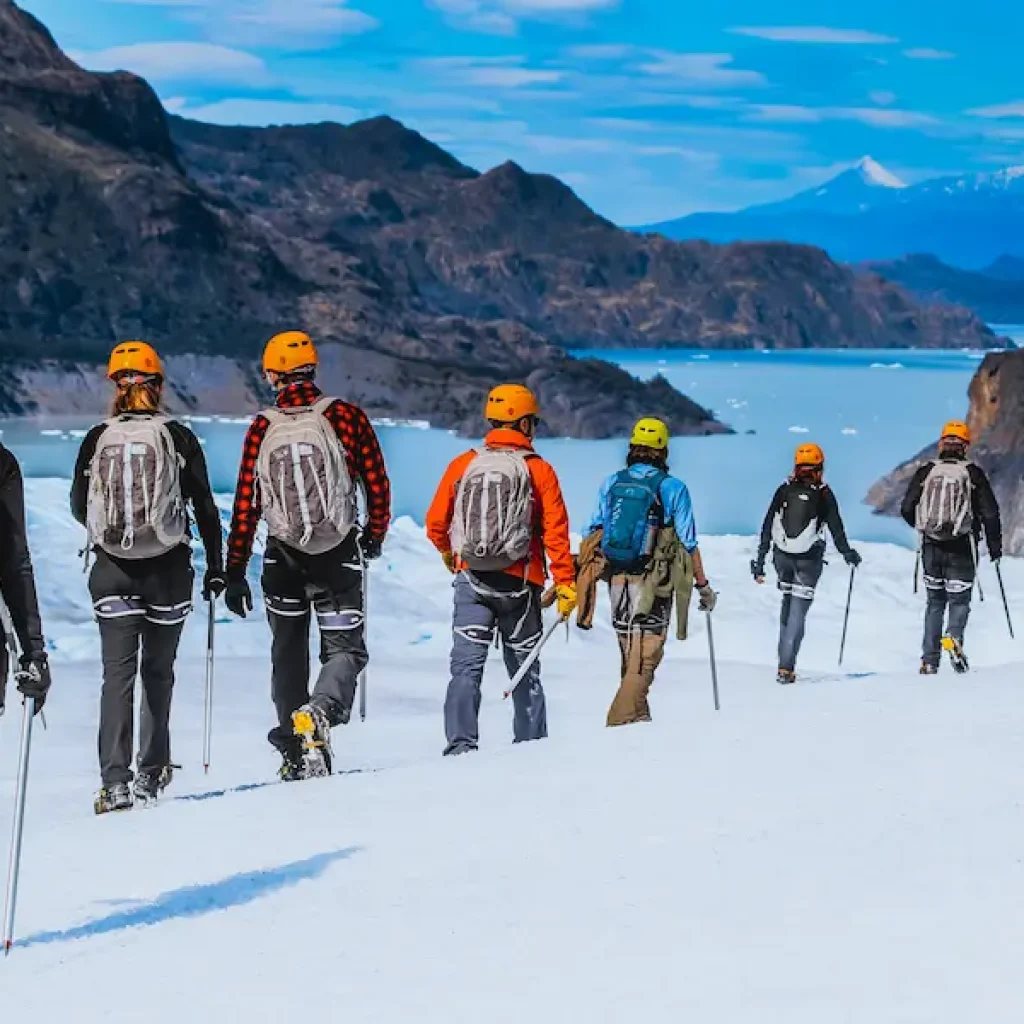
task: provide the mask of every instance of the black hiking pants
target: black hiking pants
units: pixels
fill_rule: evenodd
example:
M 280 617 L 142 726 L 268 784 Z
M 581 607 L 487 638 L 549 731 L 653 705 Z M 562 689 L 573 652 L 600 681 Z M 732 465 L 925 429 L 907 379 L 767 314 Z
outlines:
M 98 747 L 103 786 L 132 782 L 132 770 L 135 682 L 140 676 L 143 690 L 138 767 L 139 772 L 157 772 L 171 764 L 169 723 L 174 682 L 174 665 L 184 624 L 192 608 L 193 573 L 189 546 L 181 545 L 160 558 L 141 560 L 114 559 L 99 550 L 88 582 L 100 631 L 103 671 Z
M 293 732 L 292 714 L 310 700 L 323 710 L 332 726 L 349 722 L 360 675 L 368 663 L 365 633 L 363 570 L 354 540 L 346 542 L 333 551 L 318 556 L 302 555 L 271 539 L 265 554 L 262 584 L 272 637 L 272 696 L 279 723 L 269 734 L 269 741 L 284 755 L 297 757 L 301 747 Z M 315 612 L 320 636 L 320 672 L 311 697 L 310 693 L 310 627 Z
M 816 588 L 824 569 L 824 547 L 816 545 L 805 555 L 794 555 L 775 549 L 774 562 L 778 578 L 778 587 L 783 595 L 780 618 L 780 631 L 778 653 L 778 668 L 794 672 L 805 633 L 807 617 L 815 596 Z
M 969 536 L 952 541 L 940 543 L 925 539 L 922 545 L 922 565 L 927 596 L 922 653 L 922 659 L 928 665 L 937 667 L 941 659 L 941 640 L 946 633 L 962 645 L 969 617 L 976 574 L 975 553 Z

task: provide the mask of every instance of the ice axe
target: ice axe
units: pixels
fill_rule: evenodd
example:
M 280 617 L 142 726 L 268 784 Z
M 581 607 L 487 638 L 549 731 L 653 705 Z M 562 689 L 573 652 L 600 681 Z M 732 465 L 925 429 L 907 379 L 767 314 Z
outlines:
M 717 667 L 713 632 L 712 617 L 712 611 L 706 611 L 710 664 L 712 680 L 714 703 L 716 712 L 721 710 L 720 705 L 719 689 Z

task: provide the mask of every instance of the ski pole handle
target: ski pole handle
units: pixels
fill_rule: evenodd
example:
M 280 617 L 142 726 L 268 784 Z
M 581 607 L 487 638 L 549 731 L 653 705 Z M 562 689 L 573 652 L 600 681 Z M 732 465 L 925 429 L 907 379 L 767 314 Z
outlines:
M 524 661 L 511 681 L 503 699 L 508 699 L 516 690 L 526 677 L 538 659 L 542 650 L 560 626 L 568 621 L 568 616 L 560 616 L 547 630 L 541 639 Z

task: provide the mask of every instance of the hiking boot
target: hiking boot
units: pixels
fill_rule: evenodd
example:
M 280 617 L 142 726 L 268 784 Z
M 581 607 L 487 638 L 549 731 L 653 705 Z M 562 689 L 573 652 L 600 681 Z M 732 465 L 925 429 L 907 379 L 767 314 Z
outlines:
M 143 805 L 156 801 L 163 790 L 168 787 L 173 777 L 173 768 L 165 765 L 164 769 L 141 771 L 137 774 L 134 784 L 134 798 L 136 803 Z
M 94 811 L 96 815 L 130 810 L 133 805 L 133 800 L 131 788 L 128 783 L 118 783 L 102 788 L 94 801 Z
M 969 663 L 960 641 L 951 636 L 945 636 L 942 641 L 942 647 L 949 655 L 952 666 L 955 672 L 959 674 L 966 674 L 969 670 Z
M 795 671 L 782 668 L 779 668 L 777 674 L 777 683 L 784 685 L 794 684 L 796 681 L 796 675 Z
M 282 752 L 282 763 L 277 775 L 281 781 L 288 782 L 301 781 L 307 778 L 305 762 L 300 752 Z
M 923 660 L 919 670 L 919 674 L 924 675 L 937 675 L 939 670 L 938 665 L 935 664 L 928 661 Z
M 292 714 L 293 729 L 295 736 L 301 743 L 306 778 L 326 777 L 332 773 L 332 753 L 330 743 L 330 724 L 326 714 L 320 707 L 313 703 L 308 703 Z

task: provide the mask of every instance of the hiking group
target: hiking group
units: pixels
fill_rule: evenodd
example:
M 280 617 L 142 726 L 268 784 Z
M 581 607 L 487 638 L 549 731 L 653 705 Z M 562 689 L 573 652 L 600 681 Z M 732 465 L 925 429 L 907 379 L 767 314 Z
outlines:
M 316 384 L 318 353 L 308 334 L 294 331 L 275 336 L 265 347 L 262 370 L 276 401 L 253 420 L 245 439 L 226 548 L 201 444 L 192 431 L 163 412 L 164 371 L 158 353 L 141 341 L 116 346 L 107 369 L 115 390 L 111 417 L 88 432 L 79 452 L 71 490 L 72 514 L 86 527 L 93 563 L 88 583 L 100 634 L 103 678 L 98 741 L 101 787 L 94 806 L 98 815 L 155 800 L 173 777 L 169 723 L 178 643 L 193 605 L 192 522 L 206 551 L 201 593 L 211 612 L 222 594 L 231 613 L 244 618 L 255 606 L 246 574 L 261 519 L 267 527 L 261 584 L 271 635 L 271 696 L 277 721 L 267 737 L 281 757 L 280 778 L 289 782 L 332 773 L 331 729 L 349 721 L 368 657 L 365 631 L 367 563 L 380 556 L 390 523 L 390 484 L 378 439 L 366 414 L 353 404 L 322 394 Z M 548 719 L 538 654 L 546 638 L 542 611 L 553 603 L 560 623 L 575 613 L 580 629 L 593 628 L 599 583 L 606 583 L 620 656 L 620 684 L 606 716 L 609 727 L 651 720 L 649 694 L 675 618 L 677 639 L 687 638 L 692 593 L 709 617 L 719 600 L 706 575 L 689 490 L 669 469 L 670 428 L 659 419 L 643 418 L 633 428 L 625 466 L 603 481 L 578 554 L 571 551 L 569 518 L 556 471 L 533 447 L 542 413 L 535 394 L 520 384 L 506 384 L 491 391 L 483 415 L 490 429 L 479 448 L 468 449 L 447 467 L 426 517 L 426 532 L 453 578 L 452 648 L 444 717 L 447 757 L 477 750 L 483 672 L 490 648 L 500 642 L 514 708 L 513 735 L 516 743 L 547 737 Z M 919 467 L 901 510 L 918 533 L 927 595 L 921 673 L 935 673 L 946 650 L 956 671 L 967 671 L 964 638 L 977 571 L 981 536 L 997 566 L 1003 548 L 998 505 L 984 472 L 969 460 L 968 426 L 955 421 L 944 427 L 936 459 Z M 798 447 L 792 472 L 771 500 L 751 569 L 755 582 L 763 585 L 771 552 L 781 594 L 777 681 L 792 684 L 810 609 L 825 566 L 826 532 L 854 574 L 862 558 L 849 544 L 836 497 L 824 480 L 825 454 L 816 444 Z M 16 687 L 41 710 L 51 684 L 27 542 L 22 479 L 15 457 L 0 445 L 0 587 L 14 630 L 4 641 L 4 656 L 20 647 Z M 309 634 L 314 615 L 319 631 L 319 672 L 310 690 Z M 134 752 L 134 695 L 137 678 L 143 687 L 139 749 Z

